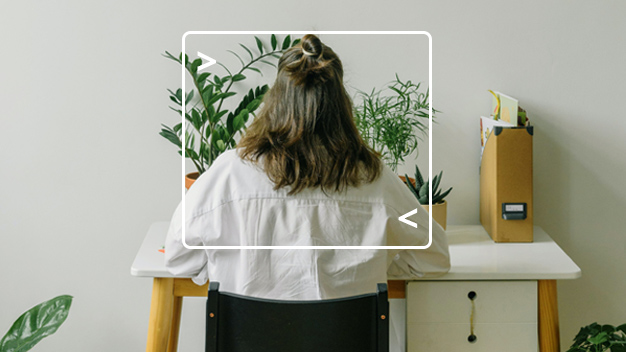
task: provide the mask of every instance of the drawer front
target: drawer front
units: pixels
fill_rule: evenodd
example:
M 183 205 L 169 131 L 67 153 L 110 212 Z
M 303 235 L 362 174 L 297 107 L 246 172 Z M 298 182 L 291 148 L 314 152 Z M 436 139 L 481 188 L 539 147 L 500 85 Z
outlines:
M 407 351 L 412 352 L 426 351 L 430 352 L 465 351 L 474 352 L 479 351 L 492 352 L 496 351 L 513 352 L 536 352 L 538 343 L 537 320 L 537 281 L 418 281 L 409 283 L 407 287 L 407 328 L 406 333 Z M 472 333 L 475 340 L 468 339 Z
M 475 342 L 469 342 L 468 337 L 470 333 L 470 324 L 436 323 L 427 324 L 407 324 L 407 352 L 450 352 L 454 351 L 465 352 L 538 352 L 537 323 L 476 324 L 474 328 Z
M 407 324 L 438 323 L 469 324 L 472 311 L 474 309 L 473 324 L 508 323 L 537 323 L 537 281 L 418 281 L 409 283 L 407 287 Z M 470 297 L 474 297 L 473 301 Z

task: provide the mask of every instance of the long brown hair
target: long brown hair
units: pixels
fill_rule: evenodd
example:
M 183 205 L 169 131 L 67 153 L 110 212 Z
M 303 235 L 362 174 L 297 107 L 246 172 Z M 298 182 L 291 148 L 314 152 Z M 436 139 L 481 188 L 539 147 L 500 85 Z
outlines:
M 261 110 L 238 145 L 240 156 L 244 159 L 260 164 L 277 189 L 290 186 L 289 194 L 295 194 L 306 188 L 321 187 L 322 191 L 343 191 L 349 186 L 358 186 L 363 182 L 370 183 L 378 177 L 381 171 L 380 157 L 362 139 L 355 125 L 351 101 L 343 84 L 343 69 L 341 61 L 331 48 L 323 44 L 317 36 L 308 34 L 303 37 L 300 44 L 287 50 L 279 60 L 277 78 L 272 88 L 265 94 Z

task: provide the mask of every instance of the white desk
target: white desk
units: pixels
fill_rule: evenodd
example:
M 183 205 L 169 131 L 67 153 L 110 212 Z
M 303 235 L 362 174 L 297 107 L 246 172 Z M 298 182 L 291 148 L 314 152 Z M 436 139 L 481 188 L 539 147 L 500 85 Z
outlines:
M 533 243 L 494 243 L 480 225 L 467 226 L 449 226 L 447 232 L 450 247 L 451 269 L 449 273 L 441 277 L 428 279 L 429 282 L 438 281 L 490 281 L 507 283 L 512 280 L 532 282 L 536 282 L 537 287 L 538 311 L 537 315 L 539 347 L 541 352 L 560 352 L 557 299 L 556 294 L 556 279 L 576 279 L 582 274 L 579 268 L 541 228 L 535 227 Z M 166 270 L 164 264 L 164 255 L 158 251 L 163 246 L 169 223 L 164 221 L 152 224 L 139 250 L 131 268 L 131 275 L 141 277 L 149 277 L 154 279 L 148 336 L 147 351 L 176 351 L 182 298 L 186 296 L 206 296 L 207 287 L 194 285 L 189 278 L 175 277 Z M 404 280 L 421 281 L 405 277 L 390 277 L 390 283 L 390 297 L 404 298 Z

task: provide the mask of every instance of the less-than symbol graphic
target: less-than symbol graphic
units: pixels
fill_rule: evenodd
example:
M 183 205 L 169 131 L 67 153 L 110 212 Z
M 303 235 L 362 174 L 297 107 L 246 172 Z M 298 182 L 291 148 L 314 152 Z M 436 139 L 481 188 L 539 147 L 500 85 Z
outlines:
M 398 220 L 406 224 L 415 228 L 417 228 L 417 223 L 411 221 L 406 219 L 408 217 L 413 215 L 417 213 L 418 209 L 417 208 L 399 217 Z

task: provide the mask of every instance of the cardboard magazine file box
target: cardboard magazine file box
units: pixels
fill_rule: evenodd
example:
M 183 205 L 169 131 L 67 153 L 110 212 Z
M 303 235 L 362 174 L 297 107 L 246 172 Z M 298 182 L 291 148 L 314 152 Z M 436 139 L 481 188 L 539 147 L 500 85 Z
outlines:
M 500 127 L 496 126 L 486 142 L 481 161 L 480 178 L 480 222 L 495 242 L 533 242 L 533 176 L 532 145 L 533 127 Z

